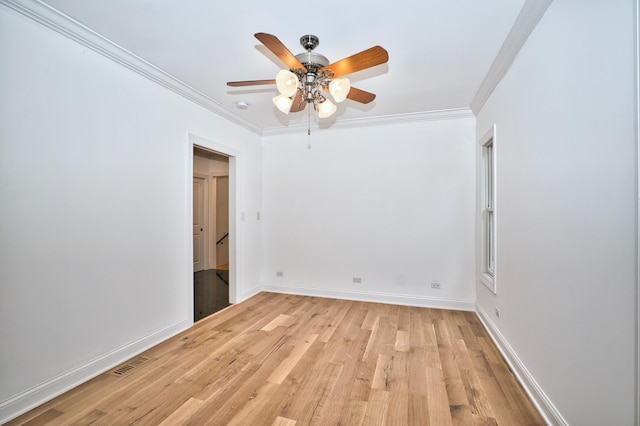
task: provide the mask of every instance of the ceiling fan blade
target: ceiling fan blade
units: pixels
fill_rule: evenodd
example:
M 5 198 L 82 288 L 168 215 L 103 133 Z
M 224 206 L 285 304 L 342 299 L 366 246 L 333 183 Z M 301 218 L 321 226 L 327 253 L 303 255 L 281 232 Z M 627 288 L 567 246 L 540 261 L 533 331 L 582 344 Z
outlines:
M 227 85 L 233 87 L 239 87 L 257 85 L 263 85 L 276 84 L 276 80 L 253 80 L 249 81 L 239 81 L 227 82 Z
M 265 33 L 256 33 L 254 36 L 283 62 L 284 62 L 289 69 L 297 68 L 306 72 L 306 69 L 300 62 L 286 47 L 278 38 L 273 35 Z
M 351 56 L 323 67 L 320 71 L 330 69 L 334 74 L 333 78 L 337 78 L 349 74 L 388 62 L 388 52 L 383 48 L 379 46 L 375 46 L 373 47 Z
M 347 98 L 355 101 L 360 103 L 367 104 L 371 102 L 376 98 L 375 94 L 358 89 L 352 86 L 347 96 Z
M 302 111 L 304 110 L 307 104 L 307 102 L 303 99 L 301 90 L 297 90 L 290 110 L 290 113 Z

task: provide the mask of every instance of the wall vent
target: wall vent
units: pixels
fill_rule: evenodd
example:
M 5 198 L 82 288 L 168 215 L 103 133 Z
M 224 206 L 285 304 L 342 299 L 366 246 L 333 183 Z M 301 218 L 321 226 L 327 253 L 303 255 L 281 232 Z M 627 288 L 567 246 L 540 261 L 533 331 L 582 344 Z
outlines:
M 149 360 L 149 358 L 143 357 L 139 357 L 130 361 L 114 370 L 111 374 L 118 376 L 123 376 L 125 375 L 140 365 Z

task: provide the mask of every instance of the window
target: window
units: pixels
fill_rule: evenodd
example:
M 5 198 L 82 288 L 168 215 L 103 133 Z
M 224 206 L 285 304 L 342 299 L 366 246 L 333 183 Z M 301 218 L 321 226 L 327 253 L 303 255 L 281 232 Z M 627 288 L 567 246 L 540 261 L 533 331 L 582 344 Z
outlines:
M 482 225 L 481 236 L 481 268 L 480 275 L 481 281 L 495 293 L 496 292 L 495 279 L 495 228 L 496 230 L 495 218 L 495 125 L 490 132 L 481 139 L 482 153 L 482 176 L 481 201 L 482 199 L 481 220 Z

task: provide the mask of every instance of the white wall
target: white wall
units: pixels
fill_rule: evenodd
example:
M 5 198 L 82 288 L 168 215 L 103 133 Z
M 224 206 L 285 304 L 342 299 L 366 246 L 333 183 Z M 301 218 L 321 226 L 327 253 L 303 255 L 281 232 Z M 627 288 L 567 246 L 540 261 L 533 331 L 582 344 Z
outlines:
M 263 137 L 263 283 L 269 290 L 431 306 L 447 306 L 473 310 L 474 292 L 474 220 L 475 168 L 474 117 L 339 130 L 313 130 L 310 138 L 304 133 Z M 443 288 L 435 291 L 429 284 L 436 279 Z M 362 277 L 362 284 L 353 284 L 353 277 Z M 284 277 L 276 277 L 276 271 L 283 272 Z
M 477 138 L 481 137 L 495 122 L 497 126 L 497 296 L 477 282 L 477 306 L 494 332 L 506 341 L 513 359 L 520 362 L 545 401 L 551 404 L 544 409 L 556 423 L 565 421 L 573 425 L 634 424 L 635 185 L 634 112 L 633 1 L 589 2 L 554 0 L 504 78 L 477 117 Z M 494 314 L 495 306 L 502 311 L 499 319 Z
M 633 2 L 577 2 L 555 1 L 478 117 L 477 132 L 473 118 L 402 124 L 273 136 L 259 138 L 121 66 L 8 9 L 0 7 L 0 357 L 0 422 L 191 324 L 190 149 L 186 134 L 194 134 L 236 153 L 238 208 L 238 244 L 237 293 L 240 301 L 262 287 L 273 290 L 420 305 L 471 308 L 477 292 L 477 309 L 516 361 L 520 362 L 557 414 L 572 424 L 629 424 L 633 422 L 634 273 L 633 18 Z M 498 126 L 498 292 L 495 296 L 479 283 L 474 287 L 475 140 L 496 122 Z M 442 290 L 430 289 L 431 280 L 441 282 Z M 362 284 L 351 283 L 354 276 L 362 277 Z M 492 315 L 497 305 L 501 318 Z
M 192 324 L 191 206 L 191 157 L 189 132 L 230 147 L 238 153 L 238 194 L 240 207 L 256 210 L 260 203 L 260 137 L 231 123 L 120 65 L 1 5 L 0 10 L 0 242 L 0 422 L 26 409 Z M 237 291 L 241 296 L 254 292 L 259 280 L 259 229 L 253 220 L 239 223 Z

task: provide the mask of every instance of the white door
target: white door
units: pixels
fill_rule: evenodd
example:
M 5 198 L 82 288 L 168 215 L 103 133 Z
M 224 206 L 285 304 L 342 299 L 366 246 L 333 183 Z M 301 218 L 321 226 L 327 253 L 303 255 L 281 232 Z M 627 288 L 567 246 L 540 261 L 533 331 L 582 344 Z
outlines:
M 205 228 L 205 179 L 194 176 L 193 181 L 193 261 L 194 273 L 205 269 L 205 238 L 204 234 Z

